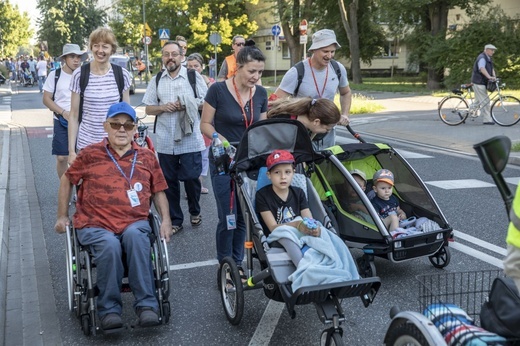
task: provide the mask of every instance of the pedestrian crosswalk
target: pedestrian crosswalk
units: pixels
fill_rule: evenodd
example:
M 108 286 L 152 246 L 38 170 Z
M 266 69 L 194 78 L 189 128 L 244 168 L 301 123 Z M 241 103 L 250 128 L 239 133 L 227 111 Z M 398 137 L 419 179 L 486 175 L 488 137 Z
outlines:
M 3 96 L 5 97 L 0 97 L 0 124 L 5 124 L 11 121 L 11 96 Z

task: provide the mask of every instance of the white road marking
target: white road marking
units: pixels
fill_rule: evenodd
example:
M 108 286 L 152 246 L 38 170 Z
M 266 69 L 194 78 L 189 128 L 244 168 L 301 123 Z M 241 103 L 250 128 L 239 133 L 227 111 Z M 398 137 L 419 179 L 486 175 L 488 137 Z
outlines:
M 285 304 L 272 300 L 270 300 L 266 308 L 258 325 L 253 336 L 250 341 L 249 346 L 265 346 L 269 345 L 271 338 L 274 333 L 278 323 L 281 314 L 284 309 Z
M 461 179 L 459 180 L 455 180 L 433 181 L 429 181 L 425 183 L 431 185 L 447 190 L 455 189 L 476 188 L 491 187 L 495 187 L 495 185 L 490 183 L 474 179 Z
M 504 178 L 504 180 L 508 183 L 515 185 L 518 185 L 520 181 L 520 177 L 511 177 L 507 178 Z
M 471 256 L 488 263 L 493 265 L 503 270 L 503 259 L 499 259 L 483 252 L 477 250 L 465 245 L 455 242 L 449 244 L 449 247 L 460 251 Z
M 170 265 L 170 271 L 189 269 L 191 269 L 206 266 L 213 266 L 218 264 L 218 260 L 207 260 L 209 261 L 204 261 L 189 263 L 180 264 L 174 265 Z
M 506 249 L 495 245 L 484 241 L 470 235 L 454 230 L 454 236 L 461 239 L 465 240 L 481 247 L 497 253 L 505 257 L 507 253 Z
M 398 150 L 397 150 L 402 157 L 406 159 L 418 159 L 431 158 L 435 158 L 432 156 L 426 155 L 413 152 L 400 149 Z

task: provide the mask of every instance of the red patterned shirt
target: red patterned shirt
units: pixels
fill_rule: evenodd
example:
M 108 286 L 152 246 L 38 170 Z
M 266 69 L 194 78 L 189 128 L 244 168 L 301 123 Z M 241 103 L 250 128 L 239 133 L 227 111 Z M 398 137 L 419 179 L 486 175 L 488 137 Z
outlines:
M 147 220 L 149 212 L 152 194 L 166 190 L 168 186 L 159 165 L 158 161 L 153 152 L 134 143 L 131 149 L 121 157 L 109 147 L 106 137 L 102 142 L 91 145 L 80 151 L 76 159 L 65 173 L 70 182 L 75 185 L 81 184 L 78 190 L 77 210 L 73 218 L 74 226 L 78 229 L 89 227 L 100 227 L 118 234 L 122 233 L 130 224 L 140 220 Z M 108 154 L 108 149 L 127 177 L 129 177 L 135 152 L 137 150 L 135 168 L 131 181 L 132 189 L 136 190 L 140 202 L 139 206 L 132 207 L 127 192 L 130 188 L 129 182 L 122 174 Z

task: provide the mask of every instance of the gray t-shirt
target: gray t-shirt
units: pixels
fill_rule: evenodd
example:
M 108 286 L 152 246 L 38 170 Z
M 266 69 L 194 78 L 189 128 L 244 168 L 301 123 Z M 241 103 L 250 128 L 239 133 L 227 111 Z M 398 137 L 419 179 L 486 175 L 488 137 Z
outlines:
M 304 76 L 297 95 L 293 95 L 297 97 L 305 97 L 320 98 L 320 93 L 322 97 L 333 101 L 338 89 L 349 85 L 347 77 L 347 73 L 345 68 L 342 64 L 338 62 L 341 73 L 341 78 L 338 82 L 338 77 L 333 66 L 329 61 L 328 70 L 328 77 L 327 74 L 327 68 L 321 70 L 314 69 L 314 75 L 316 79 L 316 84 L 314 81 L 313 75 L 309 63 L 309 59 L 307 59 L 303 62 L 304 66 Z M 292 95 L 295 89 L 296 89 L 298 77 L 298 73 L 295 67 L 292 67 L 284 76 L 279 86 L 280 89 L 287 93 Z M 326 86 L 325 83 L 325 78 L 327 77 Z M 324 91 L 322 92 L 324 85 L 325 87 Z

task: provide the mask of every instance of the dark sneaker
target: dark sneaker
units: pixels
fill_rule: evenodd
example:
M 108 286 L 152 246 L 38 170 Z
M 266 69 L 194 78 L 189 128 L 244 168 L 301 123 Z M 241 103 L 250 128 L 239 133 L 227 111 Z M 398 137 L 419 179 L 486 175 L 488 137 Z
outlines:
M 109 313 L 101 318 L 101 326 L 103 330 L 106 330 L 118 328 L 122 327 L 122 322 L 121 317 L 119 314 L 115 313 Z
M 152 308 L 148 307 L 142 307 L 137 309 L 137 314 L 139 318 L 139 325 L 143 327 L 146 327 L 155 326 L 159 324 L 159 317 L 158 315 Z

